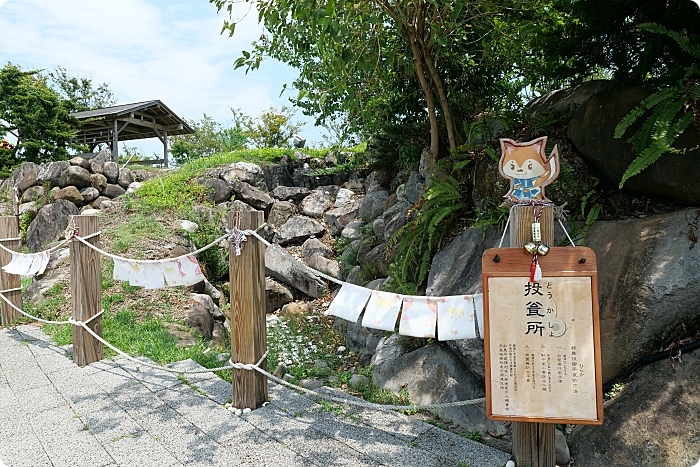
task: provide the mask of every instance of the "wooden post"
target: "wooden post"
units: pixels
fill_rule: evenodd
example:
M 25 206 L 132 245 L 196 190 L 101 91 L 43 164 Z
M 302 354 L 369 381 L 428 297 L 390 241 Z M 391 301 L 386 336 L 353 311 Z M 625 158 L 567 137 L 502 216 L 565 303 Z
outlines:
M 99 253 L 75 239 L 70 242 L 70 261 L 72 318 L 77 321 L 86 322 L 101 311 L 101 282 Z M 74 362 L 81 367 L 103 359 L 103 345 L 81 326 L 72 325 L 73 355 Z M 99 231 L 99 220 L 97 216 L 90 216 L 76 215 L 71 217 L 78 231 L 78 236 L 85 237 Z M 102 328 L 101 315 L 88 323 L 88 327 L 99 336 L 102 337 Z M 97 244 L 100 237 L 96 235 L 87 240 L 90 244 Z
M 243 245 L 241 255 L 237 257 L 232 247 L 229 253 L 229 272 L 231 339 L 231 359 L 233 363 L 254 364 L 260 360 L 267 350 L 265 302 L 265 267 L 264 244 L 251 236 Z M 232 369 L 232 405 L 240 409 L 249 408 L 253 409 L 258 408 L 267 400 L 268 392 L 267 377 L 257 371 Z M 264 212 L 254 211 L 251 212 L 229 212 L 228 223 L 230 230 L 236 227 L 236 215 L 240 215 L 240 230 L 255 229 L 264 223 Z M 266 359 L 259 366 L 266 369 Z
M 519 422 L 512 422 L 513 455 L 517 466 L 544 467 L 555 467 L 556 460 L 555 443 L 555 424 Z M 514 206 L 511 213 L 510 247 L 521 247 L 532 240 L 532 224 L 534 219 L 533 206 Z M 540 220 L 542 243 L 548 246 L 554 246 L 554 222 L 552 206 L 544 206 Z
M 20 244 L 19 239 L 20 234 L 18 217 L 14 216 L 2 216 L 0 219 L 0 240 L 5 248 L 18 252 Z M 0 305 L 2 326 L 6 327 L 11 325 L 20 317 L 20 313 L 15 310 L 11 305 L 0 299 Z M 21 286 L 20 276 L 15 274 L 9 274 L 0 269 L 0 291 L 19 289 Z M 4 293 L 4 296 L 16 306 L 21 309 L 22 305 L 21 290 Z M 12 254 L 0 248 L 0 267 L 8 264 L 11 260 Z

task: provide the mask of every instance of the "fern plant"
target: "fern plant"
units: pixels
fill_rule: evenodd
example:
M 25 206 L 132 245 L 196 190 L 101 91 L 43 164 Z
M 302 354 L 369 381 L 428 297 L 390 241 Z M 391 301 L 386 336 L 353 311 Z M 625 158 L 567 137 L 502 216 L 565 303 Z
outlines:
M 642 125 L 627 141 L 634 145 L 637 156 L 628 167 L 622 177 L 619 185 L 620 189 L 628 179 L 638 174 L 655 162 L 664 154 L 682 154 L 700 148 L 700 146 L 681 149 L 675 148 L 673 145 L 677 138 L 692 124 L 700 131 L 700 68 L 696 61 L 687 71 L 683 79 L 677 85 L 659 89 L 643 100 L 622 119 L 615 129 L 614 138 L 621 138 L 632 125 L 646 114 L 651 112 Z M 652 23 L 639 24 L 639 29 L 653 33 L 666 35 L 673 39 L 681 48 L 695 59 L 700 61 L 700 44 L 692 44 L 688 36 Z
M 442 179 L 432 178 L 432 184 L 422 198 L 409 214 L 414 213 L 413 219 L 396 231 L 389 240 L 387 244 L 387 248 L 396 248 L 395 261 L 390 265 L 389 275 L 394 278 L 393 285 L 395 291 L 409 295 L 417 295 L 419 288 L 427 278 L 432 258 L 439 249 L 447 235 L 452 231 L 460 217 L 460 213 L 466 206 L 460 183 L 457 179 L 450 175 L 442 175 Z M 457 164 L 462 168 L 465 164 Z

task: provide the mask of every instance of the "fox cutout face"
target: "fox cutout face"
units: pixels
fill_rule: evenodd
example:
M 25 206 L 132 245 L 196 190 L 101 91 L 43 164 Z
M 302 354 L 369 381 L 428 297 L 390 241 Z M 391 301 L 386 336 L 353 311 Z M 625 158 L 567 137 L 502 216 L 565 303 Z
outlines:
M 499 164 L 499 171 L 503 177 L 510 180 L 510 190 L 503 198 L 529 201 L 530 200 L 539 200 L 549 202 L 545 195 L 545 187 L 554 181 L 559 173 L 558 151 L 556 144 L 549 157 L 545 156 L 545 149 L 547 137 L 545 136 L 526 143 L 520 143 L 508 138 L 500 139 L 502 154 Z

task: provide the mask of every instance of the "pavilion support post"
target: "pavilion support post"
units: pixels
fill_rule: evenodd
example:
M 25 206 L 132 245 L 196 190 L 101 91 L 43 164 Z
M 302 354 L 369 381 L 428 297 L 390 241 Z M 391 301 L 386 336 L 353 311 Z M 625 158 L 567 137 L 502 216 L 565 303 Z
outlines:
M 231 361 L 235 363 L 254 364 L 261 360 L 267 349 L 265 301 L 265 262 L 264 245 L 254 237 L 244 243 L 240 256 L 236 256 L 233 247 L 229 248 L 229 270 L 231 338 Z M 240 409 L 261 407 L 268 397 L 268 382 L 266 376 L 254 370 L 232 369 L 232 405 Z M 233 230 L 238 227 L 242 230 L 258 228 L 264 221 L 264 213 L 260 211 L 236 212 L 231 211 L 228 218 L 229 229 Z M 260 365 L 262 369 L 266 369 L 266 361 L 264 358 Z M 240 226 L 236 225 L 236 215 L 240 215 Z
M 163 130 L 163 142 L 164 150 L 163 155 L 164 167 L 167 168 L 169 167 L 168 152 L 169 152 L 168 143 L 168 135 L 167 130 Z
M 555 467 L 556 462 L 555 441 L 555 424 L 520 422 L 512 422 L 512 451 L 517 466 L 544 467 Z M 522 247 L 532 240 L 532 224 L 534 220 L 533 208 L 529 206 L 519 206 L 515 205 L 511 212 L 510 247 Z M 550 246 L 554 245 L 554 227 L 553 206 L 545 206 L 540 219 L 542 243 Z
M 100 258 L 98 252 L 74 238 L 70 244 L 70 283 L 72 310 L 72 316 L 75 321 L 85 322 L 89 328 L 102 338 L 102 325 L 101 316 L 93 317 L 101 311 L 101 294 Z M 103 344 L 92 336 L 88 331 L 81 326 L 73 324 L 72 328 L 73 350 L 73 360 L 77 365 L 82 367 L 103 359 Z M 71 218 L 77 229 L 79 236 L 84 237 L 99 232 L 99 217 L 90 215 L 76 215 Z M 95 245 L 100 239 L 97 234 L 86 241 Z
M 2 216 L 0 219 L 0 241 L 5 248 L 14 251 L 18 251 L 20 244 L 19 235 L 20 237 L 19 221 L 17 216 Z M 0 269 L 0 291 L 3 291 L 3 295 L 15 306 L 21 309 L 22 304 L 20 276 L 15 274 L 10 274 Z M 15 310 L 11 305 L 3 300 L 0 300 L 1 319 L 3 327 L 11 326 L 20 316 L 20 313 Z M 8 264 L 12 258 L 12 254 L 0 248 L 0 265 Z
M 119 134 L 118 123 L 116 119 L 115 119 L 114 123 L 113 134 L 112 157 L 113 162 L 118 162 L 118 153 L 119 155 L 118 146 L 118 139 L 119 141 L 118 134 Z

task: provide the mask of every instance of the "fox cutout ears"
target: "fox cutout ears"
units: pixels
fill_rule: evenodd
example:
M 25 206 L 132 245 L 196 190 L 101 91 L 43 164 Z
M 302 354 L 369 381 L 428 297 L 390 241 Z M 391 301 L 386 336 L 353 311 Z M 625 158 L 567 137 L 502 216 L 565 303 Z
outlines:
M 548 158 L 545 154 L 545 148 L 548 137 L 544 136 L 523 144 L 507 138 L 500 138 L 502 153 L 499 163 L 499 171 L 503 177 L 510 180 L 510 191 L 503 197 L 506 198 L 526 201 L 535 200 L 550 202 L 545 195 L 545 187 L 554 181 L 559 173 L 558 151 L 556 144 Z

